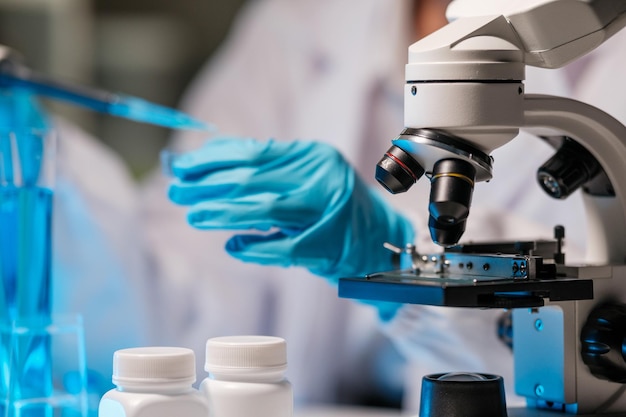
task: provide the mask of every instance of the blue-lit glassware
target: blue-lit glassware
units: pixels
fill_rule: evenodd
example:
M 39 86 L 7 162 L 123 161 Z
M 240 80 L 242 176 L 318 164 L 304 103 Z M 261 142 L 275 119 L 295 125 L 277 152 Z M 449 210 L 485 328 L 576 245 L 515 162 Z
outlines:
M 30 319 L 44 326 L 51 320 L 51 226 L 53 193 L 55 140 L 54 135 L 38 106 L 28 91 L 17 89 L 0 89 L 0 324 L 3 329 L 13 328 L 15 323 Z M 14 404 L 26 399 L 45 398 L 51 395 L 52 385 L 50 343 L 49 337 L 43 334 L 34 334 L 15 343 L 11 333 L 3 331 L 0 342 L 0 416 L 13 417 L 35 417 L 50 415 L 49 407 L 46 403 L 26 408 L 17 414 Z
M 87 390 L 87 376 L 82 318 L 74 313 L 45 317 L 15 320 L 10 323 L 0 323 L 0 332 L 9 358 L 5 384 L 8 388 L 5 398 L 3 416 L 18 417 L 87 417 L 89 408 Z
M 10 59 L 0 59 L 0 417 L 80 417 L 85 415 L 82 404 L 77 407 L 59 407 L 63 410 L 59 416 L 52 367 L 58 362 L 48 330 L 58 328 L 51 318 L 51 227 L 53 194 L 54 134 L 33 96 L 43 96 L 114 116 L 173 129 L 183 129 L 210 132 L 216 129 L 212 125 L 196 119 L 178 110 L 159 105 L 134 97 L 58 81 L 38 74 Z M 74 390 L 74 401 L 80 403 L 86 380 L 81 370 L 79 379 L 73 378 L 73 384 L 65 383 L 64 390 L 70 392 L 69 386 L 80 387 L 79 391 Z M 77 361 L 77 369 L 83 369 L 83 358 Z

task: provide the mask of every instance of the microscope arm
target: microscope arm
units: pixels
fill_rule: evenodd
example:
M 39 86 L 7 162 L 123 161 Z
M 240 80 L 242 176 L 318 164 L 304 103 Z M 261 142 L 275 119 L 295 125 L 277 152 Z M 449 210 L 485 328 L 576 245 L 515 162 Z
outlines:
M 603 168 L 609 179 L 615 192 L 615 197 L 597 197 L 584 193 L 586 214 L 588 222 L 588 241 L 587 262 L 598 264 L 623 264 L 626 260 L 626 221 L 624 209 L 626 203 L 626 127 L 606 113 L 594 107 L 578 101 L 564 98 L 541 95 L 526 95 L 524 102 L 524 126 L 532 133 L 540 136 L 563 135 L 570 137 L 582 145 L 593 155 Z

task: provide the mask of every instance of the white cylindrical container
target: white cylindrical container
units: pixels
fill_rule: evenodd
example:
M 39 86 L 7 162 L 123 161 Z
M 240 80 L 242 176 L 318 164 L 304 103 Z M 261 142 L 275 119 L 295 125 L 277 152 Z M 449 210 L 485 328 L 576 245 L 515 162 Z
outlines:
M 286 342 L 282 338 L 266 336 L 228 336 L 209 339 L 206 345 L 206 354 L 205 369 L 209 374 L 201 384 L 200 389 L 209 401 L 210 417 L 293 417 L 293 394 L 291 385 L 284 375 L 287 367 Z
M 143 347 L 118 350 L 114 353 L 113 366 L 113 382 L 117 387 L 105 394 L 99 404 L 99 417 L 170 417 L 174 416 L 195 417 L 209 417 L 207 401 L 202 394 L 191 385 L 196 381 L 195 366 L 195 356 L 193 351 L 185 348 L 169 347 Z

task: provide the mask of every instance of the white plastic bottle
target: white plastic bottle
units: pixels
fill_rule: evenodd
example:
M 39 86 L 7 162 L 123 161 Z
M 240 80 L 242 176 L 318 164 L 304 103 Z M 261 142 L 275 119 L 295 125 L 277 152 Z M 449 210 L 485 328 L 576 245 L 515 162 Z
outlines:
M 207 401 L 201 393 L 192 386 L 196 379 L 195 370 L 195 356 L 193 351 L 185 348 L 167 347 L 145 347 L 118 350 L 114 353 L 113 366 L 113 382 L 117 387 L 105 394 L 99 404 L 99 417 L 209 417 Z
M 228 336 L 209 339 L 206 345 L 205 370 L 210 374 L 202 381 L 200 389 L 209 401 L 210 417 L 293 417 L 293 394 L 291 385 L 284 375 L 287 367 L 286 342 L 282 338 L 266 336 Z

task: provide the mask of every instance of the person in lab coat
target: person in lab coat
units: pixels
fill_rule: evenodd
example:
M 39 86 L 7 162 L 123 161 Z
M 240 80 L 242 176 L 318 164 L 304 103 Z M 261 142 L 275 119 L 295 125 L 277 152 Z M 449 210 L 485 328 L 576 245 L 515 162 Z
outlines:
M 422 375 L 434 372 L 475 371 L 504 375 L 511 405 L 520 401 L 513 396 L 511 350 L 497 338 L 496 328 L 502 312 L 411 306 L 402 306 L 390 320 L 381 322 L 376 308 L 337 297 L 336 288 L 303 268 L 261 267 L 232 259 L 224 253 L 224 244 L 234 232 L 194 230 L 185 223 L 186 208 L 173 205 L 165 195 L 170 180 L 156 174 L 146 186 L 139 202 L 129 194 L 110 207 L 120 220 L 114 230 L 96 229 L 97 242 L 112 238 L 102 262 L 136 264 L 127 258 L 136 244 L 147 263 L 137 262 L 140 272 L 120 271 L 143 289 L 136 295 L 147 299 L 149 315 L 143 322 L 147 335 L 136 333 L 132 343 L 173 344 L 194 348 L 198 355 L 200 376 L 204 343 L 209 337 L 233 334 L 273 334 L 287 338 L 289 354 L 289 373 L 298 403 L 363 402 L 374 391 L 398 392 L 405 387 L 404 409 L 417 411 Z M 209 63 L 190 87 L 183 107 L 193 115 L 216 124 L 225 136 L 280 140 L 309 139 L 327 143 L 337 148 L 364 181 L 374 186 L 373 167 L 403 126 L 403 72 L 408 44 L 430 31 L 431 19 L 420 21 L 420 9 L 428 2 L 363 0 L 358 3 L 326 0 L 261 0 L 247 4 L 218 56 Z M 533 171 L 550 155 L 549 149 L 538 142 L 531 147 L 521 137 L 495 153 L 495 177 L 490 184 L 477 185 L 465 239 L 550 238 L 554 224 L 565 224 L 572 247 L 584 242 L 582 206 L 576 198 L 569 202 L 551 201 L 537 190 Z M 617 98 L 605 84 L 619 67 L 605 62 L 624 58 L 606 52 L 619 41 L 613 39 L 587 59 L 562 71 L 528 71 L 527 91 L 576 96 L 606 109 L 623 120 L 625 106 L 609 104 L 606 98 Z M 381 189 L 380 196 L 413 221 L 420 251 L 426 252 L 431 248 L 426 226 L 427 183 L 422 181 L 405 196 L 387 196 Z M 115 186 L 98 178 L 81 178 L 88 201 L 77 201 L 60 210 L 65 219 L 73 208 L 107 206 L 106 192 Z M 205 135 L 186 133 L 175 138 L 171 148 L 177 152 L 195 151 L 208 139 Z M 84 267 L 83 274 L 100 273 Z M 142 328 L 130 322 L 128 329 Z M 106 162 L 115 169 L 113 157 Z

